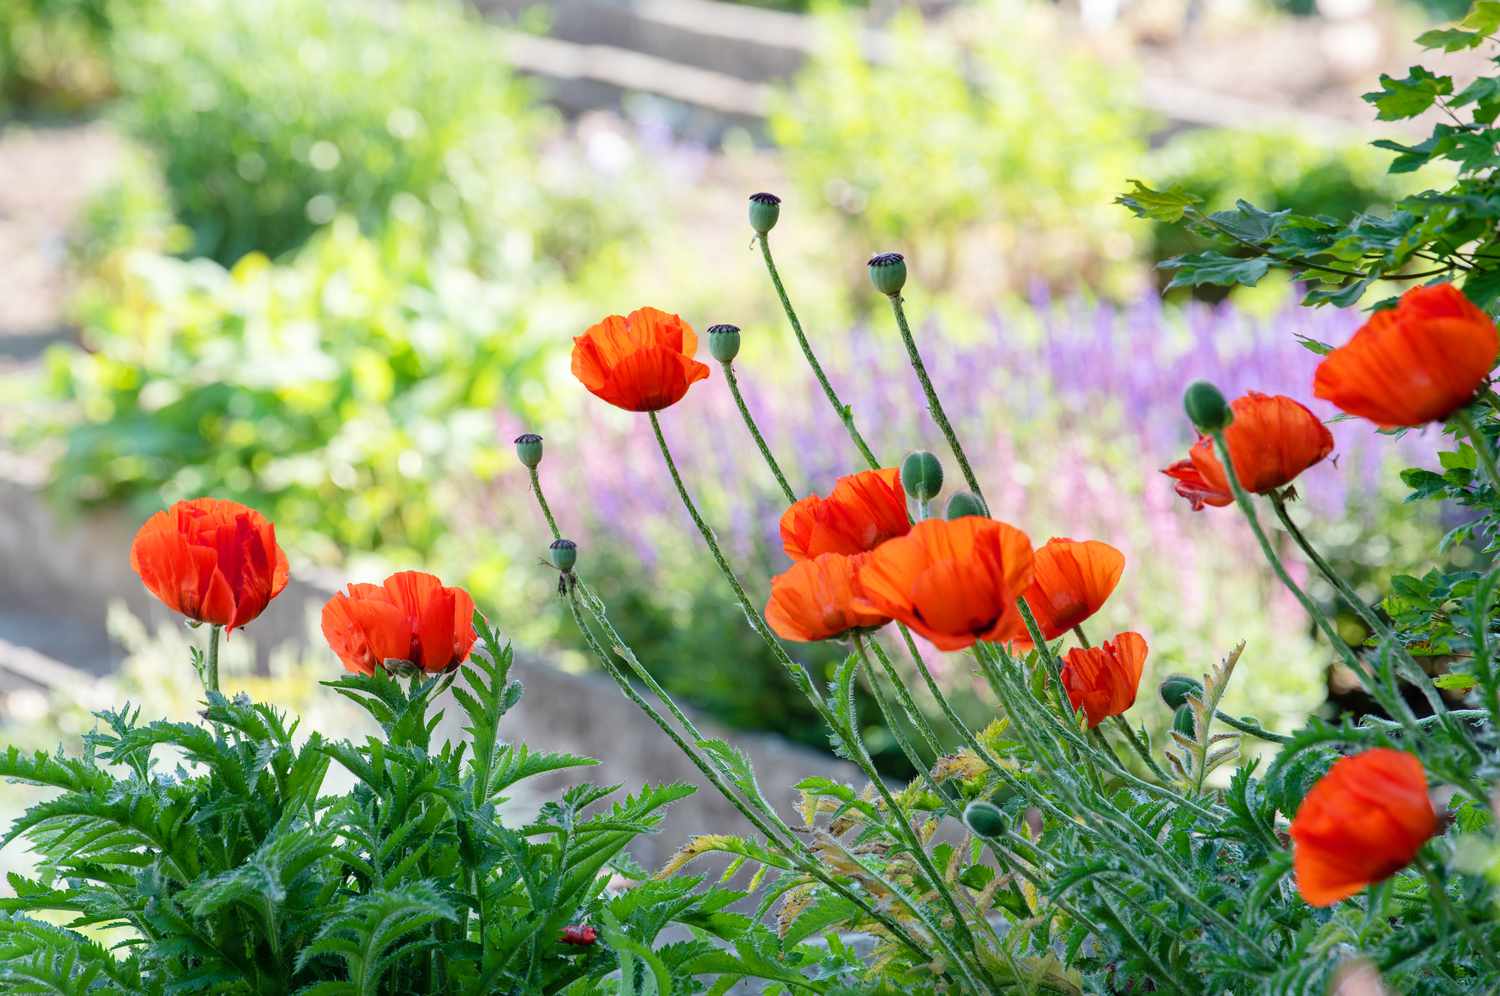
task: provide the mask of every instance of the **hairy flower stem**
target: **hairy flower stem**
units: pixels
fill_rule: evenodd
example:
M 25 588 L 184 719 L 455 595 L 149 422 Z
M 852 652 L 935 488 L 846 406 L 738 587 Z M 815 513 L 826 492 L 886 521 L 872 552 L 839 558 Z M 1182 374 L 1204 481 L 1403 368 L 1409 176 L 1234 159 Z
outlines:
M 880 465 L 855 425 L 851 410 L 843 405 L 812 350 L 787 294 L 772 256 L 767 234 L 762 233 L 757 236 L 764 262 L 781 304 L 805 357 L 821 386 L 826 397 L 840 418 L 848 434 L 871 469 L 878 469 Z
M 742 396 L 732 363 L 723 363 L 722 368 L 731 393 L 744 422 L 768 467 L 771 471 L 789 504 L 794 504 L 797 500 L 796 496 L 771 452 L 763 436 L 755 422 Z
M 1295 597 L 1334 650 L 1349 668 L 1360 677 L 1366 688 L 1380 700 L 1388 697 L 1378 691 L 1379 685 L 1354 652 L 1337 633 L 1331 622 L 1316 603 L 1291 577 L 1262 526 L 1250 496 L 1243 488 L 1233 465 L 1222 429 L 1211 432 L 1218 455 L 1237 505 L 1246 518 L 1263 553 L 1279 580 Z M 1403 711 L 1408 721 L 1416 719 L 1398 694 L 1390 704 L 1382 701 L 1382 705 L 1399 715 Z
M 578 606 L 577 590 L 570 594 L 570 606 L 575 622 L 591 650 L 625 695 L 654 721 L 699 770 L 709 782 L 767 841 L 775 846 L 800 870 L 848 900 L 881 925 L 920 959 L 929 958 L 928 953 L 902 925 L 831 876 L 785 823 L 772 815 L 779 826 L 776 830 L 765 818 L 742 800 L 700 754 L 692 749 L 677 730 L 635 690 L 627 678 L 614 667 L 612 661 L 584 621 Z
M 220 692 L 219 671 L 219 660 L 220 644 L 223 627 L 214 623 L 210 629 L 208 648 L 205 657 L 205 669 L 204 676 L 206 690 L 216 694 Z
M 868 644 L 873 650 L 894 690 L 896 696 L 910 723 L 922 739 L 925 745 L 935 758 L 943 753 L 934 731 L 921 712 L 887 653 L 875 639 L 869 639 Z M 856 646 L 863 646 L 857 637 Z
M 555 519 L 541 487 L 537 468 L 531 467 L 529 471 L 530 484 L 534 496 L 552 534 L 554 540 L 562 538 Z
M 855 646 L 861 658 L 864 674 L 871 693 L 887 725 L 889 732 L 904 756 L 928 788 L 955 818 L 961 818 L 961 813 L 951 799 L 944 794 L 934 780 L 928 763 L 922 759 L 911 740 L 903 731 L 898 721 L 897 709 L 882 687 L 864 641 L 856 635 Z M 893 677 L 892 684 L 899 688 L 899 683 Z
M 1110 720 L 1122 733 L 1132 748 L 1148 767 L 1152 774 L 1165 784 L 1171 784 L 1172 780 L 1154 759 L 1150 750 L 1149 739 L 1139 736 L 1137 732 L 1123 716 L 1113 716 Z
M 1468 940 L 1475 953 L 1485 960 L 1493 969 L 1500 971 L 1500 956 L 1496 955 L 1492 945 L 1479 936 L 1466 912 L 1453 904 L 1446 891 L 1445 884 L 1433 863 L 1420 853 L 1413 860 L 1413 864 L 1421 871 L 1428 885 L 1429 895 L 1439 915 L 1440 926 L 1452 925 Z
M 973 470 L 940 401 L 922 360 L 909 326 L 899 294 L 892 294 L 889 298 L 896 321 L 912 367 L 918 378 L 926 399 L 929 411 L 945 437 L 971 492 L 977 497 L 987 510 L 988 506 Z
M 765 622 L 760 612 L 750 600 L 737 576 L 724 555 L 712 530 L 703 519 L 685 486 L 661 429 L 657 413 L 650 412 L 649 419 L 661 452 L 680 499 L 708 547 L 720 571 L 724 575 L 752 626 L 766 643 L 796 685 L 809 699 L 822 716 L 828 717 L 828 708 L 805 668 L 790 658 Z

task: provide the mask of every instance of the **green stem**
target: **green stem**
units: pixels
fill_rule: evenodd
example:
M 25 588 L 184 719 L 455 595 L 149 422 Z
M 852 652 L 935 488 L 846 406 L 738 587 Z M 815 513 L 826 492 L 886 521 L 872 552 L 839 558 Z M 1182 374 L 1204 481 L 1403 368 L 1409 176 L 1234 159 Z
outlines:
M 1081 647 L 1085 649 L 1090 649 L 1092 645 L 1086 635 L 1080 624 L 1073 627 L 1073 632 L 1079 642 Z
M 913 728 L 917 731 L 934 758 L 941 756 L 942 750 L 934 732 L 921 712 L 891 660 L 878 642 L 872 639 L 867 642 L 874 650 L 876 656 Z M 865 644 L 861 637 L 856 636 L 856 646 L 863 652 Z
M 970 490 L 987 509 L 980 486 L 954 430 L 944 410 L 921 358 L 904 312 L 901 297 L 897 294 L 889 297 L 897 324 L 912 367 L 917 376 L 925 396 L 929 411 L 945 437 Z
M 720 571 L 724 575 L 752 626 L 763 639 L 797 686 L 812 702 L 821 714 L 827 711 L 824 700 L 805 668 L 789 657 L 765 622 L 760 612 L 750 600 L 737 576 L 725 557 L 712 530 L 703 519 L 685 486 L 662 432 L 657 412 L 649 412 L 649 419 L 661 452 L 680 499 L 710 551 Z
M 1483 435 L 1466 409 L 1461 409 L 1453 414 L 1452 419 L 1468 436 L 1486 475 L 1490 486 L 1500 493 L 1500 471 L 1497 467 L 1496 459 L 1487 439 Z
M 798 500 L 795 495 L 756 424 L 742 396 L 732 363 L 724 363 L 722 366 L 728 386 L 744 422 L 766 463 L 776 480 L 789 504 L 793 504 Z
M 812 350 L 787 294 L 774 262 L 769 246 L 768 235 L 760 234 L 756 237 L 760 245 L 763 259 L 781 304 L 805 357 L 821 386 L 825 395 L 844 425 L 848 434 L 871 469 L 878 469 L 880 464 L 856 427 L 850 409 L 843 405 Z
M 205 682 L 206 690 L 216 694 L 220 692 L 219 658 L 220 644 L 223 627 L 215 624 L 211 626 L 208 647 L 205 659 Z
M 1147 765 L 1151 772 L 1164 783 L 1169 784 L 1173 781 L 1154 759 L 1150 751 L 1149 740 L 1143 742 L 1135 730 L 1125 718 L 1117 715 L 1111 718 L 1124 735 L 1129 744 Z
M 1215 710 L 1214 717 L 1229 726 L 1243 733 L 1273 744 L 1284 744 L 1292 742 L 1293 738 L 1275 733 L 1265 729 L 1259 724 L 1231 716 L 1220 710 Z
M 1422 853 L 1413 858 L 1413 864 L 1420 870 L 1428 884 L 1430 896 L 1439 913 L 1440 919 L 1446 924 L 1451 924 L 1460 931 L 1478 956 L 1484 959 L 1493 969 L 1500 970 L 1500 959 L 1493 950 L 1493 946 L 1477 935 L 1472 922 L 1464 911 L 1453 905 L 1441 877 L 1431 862 Z
M 561 538 L 561 534 L 558 528 L 556 521 L 543 493 L 540 482 L 537 468 L 533 467 L 529 469 L 531 489 L 548 525 L 554 540 Z

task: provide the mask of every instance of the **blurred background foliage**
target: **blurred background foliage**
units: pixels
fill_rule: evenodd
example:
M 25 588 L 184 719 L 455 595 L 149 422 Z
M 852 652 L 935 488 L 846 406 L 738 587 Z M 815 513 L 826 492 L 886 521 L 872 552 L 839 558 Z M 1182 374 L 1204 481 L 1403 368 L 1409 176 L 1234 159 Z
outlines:
M 133 141 L 117 181 L 91 202 L 71 240 L 80 345 L 54 348 L 31 382 L 19 443 L 51 460 L 53 495 L 71 508 L 125 504 L 138 516 L 180 497 L 215 493 L 263 508 L 298 557 L 331 565 L 371 560 L 432 568 L 472 588 L 521 639 L 582 667 L 572 631 L 550 609 L 543 537 L 508 440 L 529 427 L 548 433 L 543 477 L 620 627 L 670 689 L 737 725 L 817 738 L 687 533 L 640 424 L 593 405 L 566 373 L 569 339 L 602 314 L 649 302 L 682 312 L 696 327 L 731 319 L 746 326 L 742 374 L 767 434 L 799 488 L 823 492 L 854 466 L 840 429 L 800 368 L 756 259 L 744 250 L 743 195 L 766 186 L 789 197 L 775 238 L 789 284 L 841 389 L 886 460 L 936 441 L 861 270 L 873 249 L 908 251 L 923 347 L 1007 515 L 1041 541 L 1053 534 L 1109 539 L 1130 558 L 1121 592 L 1095 627 L 1145 631 L 1156 670 L 1199 670 L 1242 638 L 1251 643 L 1232 708 L 1285 725 L 1325 698 L 1325 666 L 1297 622 L 1212 512 L 1191 514 L 1156 472 L 1189 443 L 1176 398 L 1192 377 L 1305 396 L 1312 362 L 1291 333 L 1340 342 L 1358 315 L 1287 310 L 1282 295 L 1160 303 L 1152 263 L 1181 251 L 1176 232 L 1144 226 L 1111 202 L 1131 175 L 1188 188 L 1219 206 L 1245 195 L 1265 207 L 1342 214 L 1385 206 L 1425 180 L 1385 175 L 1386 157 L 1349 138 L 1274 130 L 1164 129 L 1139 99 L 1140 53 L 1106 33 L 1086 33 L 1045 3 L 983 0 L 928 20 L 908 9 L 887 20 L 880 59 L 869 59 L 861 9 L 821 6 L 809 61 L 773 98 L 762 148 L 733 132 L 716 148 L 675 139 L 649 120 L 565 122 L 507 67 L 499 33 L 454 4 L 368 0 L 15 0 L 0 6 L 0 114 L 101 113 Z M 773 535 L 779 506 L 716 374 L 666 418 L 669 436 L 757 591 L 786 564 Z M 1386 494 L 1400 447 L 1339 425 L 1340 463 L 1318 468 L 1303 507 L 1373 593 L 1387 564 L 1403 569 L 1437 528 Z M 833 661 L 830 648 L 795 648 L 816 667 Z M 973 680 L 955 658 L 947 681 Z

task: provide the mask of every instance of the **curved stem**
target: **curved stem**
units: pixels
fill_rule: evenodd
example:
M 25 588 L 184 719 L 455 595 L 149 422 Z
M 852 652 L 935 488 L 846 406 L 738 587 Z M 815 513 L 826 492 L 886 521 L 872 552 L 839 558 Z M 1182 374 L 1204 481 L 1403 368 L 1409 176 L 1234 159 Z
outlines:
M 537 468 L 533 467 L 528 469 L 531 489 L 535 498 L 552 534 L 554 540 L 561 538 L 561 534 L 549 505 L 545 497 L 541 487 Z
M 728 386 L 745 424 L 765 461 L 776 480 L 789 504 L 794 504 L 797 499 L 753 418 L 742 396 L 732 363 L 724 363 L 722 366 Z
M 757 239 L 760 245 L 763 259 L 781 304 L 805 357 L 820 384 L 826 397 L 839 416 L 848 434 L 871 469 L 878 469 L 880 464 L 856 427 L 850 409 L 841 402 L 813 352 L 786 292 L 773 259 L 766 234 L 758 234 Z
M 1215 710 L 1214 717 L 1219 721 L 1243 733 L 1270 743 L 1279 744 L 1291 743 L 1293 738 L 1269 731 L 1256 723 L 1230 716 L 1221 710 Z
M 895 691 L 896 696 L 911 723 L 935 758 L 941 756 L 942 750 L 934 732 L 907 689 L 889 656 L 876 640 L 872 639 L 867 642 L 874 649 L 875 655 Z M 856 636 L 856 647 L 864 651 L 865 643 L 861 637 Z
M 901 297 L 897 294 L 889 297 L 897 324 L 912 367 L 917 376 L 927 401 L 929 411 L 945 437 L 962 472 L 969 489 L 987 509 L 980 486 L 954 430 L 948 419 L 921 358 L 904 312 Z
M 1461 409 L 1452 416 L 1452 420 L 1468 435 L 1469 440 L 1488 479 L 1490 486 L 1500 493 L 1500 469 L 1497 469 L 1496 459 L 1487 439 L 1483 435 L 1467 410 Z
M 724 575 L 752 626 L 767 644 L 798 687 L 821 713 L 827 713 L 826 704 L 805 668 L 789 657 L 765 622 L 760 612 L 750 600 L 737 576 L 728 562 L 712 530 L 703 519 L 685 486 L 665 439 L 656 412 L 650 412 L 649 417 L 658 445 L 682 503 L 708 546 L 720 572 Z

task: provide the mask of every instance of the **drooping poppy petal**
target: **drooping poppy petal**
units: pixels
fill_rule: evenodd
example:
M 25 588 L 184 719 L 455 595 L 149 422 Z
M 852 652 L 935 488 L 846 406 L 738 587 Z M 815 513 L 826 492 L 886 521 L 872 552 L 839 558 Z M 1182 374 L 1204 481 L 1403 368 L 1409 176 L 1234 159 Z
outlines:
M 1089 728 L 1096 727 L 1108 717 L 1122 714 L 1134 704 L 1148 651 L 1147 643 L 1139 633 L 1127 631 L 1096 647 L 1071 649 L 1065 657 L 1060 678 L 1074 710 L 1083 709 Z
M 406 571 L 391 575 L 382 585 L 350 584 L 346 592 L 335 594 L 323 608 L 322 625 L 326 640 L 348 670 L 370 675 L 387 660 L 405 661 L 428 673 L 442 673 L 458 666 L 468 655 L 477 636 L 473 626 L 474 602 L 465 590 L 444 586 L 438 578 L 424 572 Z
M 152 515 L 133 538 L 130 555 L 131 565 L 149 591 L 171 609 L 195 620 L 234 629 L 245 625 L 262 613 L 271 600 L 285 588 L 289 578 L 288 560 L 276 541 L 274 526 L 256 511 L 238 503 L 221 499 L 202 498 L 175 503 L 170 509 Z
M 1314 395 L 1383 428 L 1409 427 L 1444 420 L 1470 402 L 1495 365 L 1500 339 L 1493 321 L 1450 282 L 1427 287 L 1414 287 L 1404 293 L 1395 307 L 1375 313 L 1344 346 L 1334 349 L 1320 362 L 1314 377 Z
M 1118 584 L 1125 565 L 1124 555 L 1115 547 L 1100 541 L 1079 541 L 1053 538 L 1035 552 L 1035 578 L 1024 595 L 1045 639 L 1053 640 L 1079 625 L 1100 609 Z M 1017 649 L 1029 649 L 1034 643 L 1023 626 L 1013 642 Z
M 1327 427 L 1311 411 L 1293 399 L 1279 395 L 1271 396 L 1252 391 L 1230 403 L 1235 419 L 1223 433 L 1241 485 L 1251 493 L 1264 494 L 1287 485 L 1308 468 L 1323 460 L 1332 452 L 1334 440 Z M 1191 447 L 1188 458 L 1168 466 L 1162 472 L 1176 481 L 1175 492 L 1189 500 L 1195 511 L 1206 505 L 1225 507 L 1233 502 L 1232 491 L 1211 437 L 1204 435 Z
M 1392 875 L 1410 863 L 1425 842 L 1437 832 L 1437 818 L 1428 795 L 1426 775 L 1419 760 L 1406 752 L 1378 747 L 1337 761 L 1305 796 L 1290 827 L 1295 872 L 1299 891 L 1310 905 L 1328 906 Z
M 628 411 L 643 412 L 658 411 L 678 402 L 694 383 L 709 376 L 709 367 L 692 359 L 697 347 L 696 333 L 678 316 L 647 307 L 638 309 L 627 316 L 610 315 L 575 338 L 571 365 L 574 376 L 591 392 L 610 404 Z
M 978 640 L 997 640 L 1014 631 L 1020 616 L 1016 601 L 1033 580 L 1033 552 L 1027 535 L 1009 524 L 982 517 L 967 517 L 955 520 L 927 520 L 915 525 L 907 535 L 886 541 L 873 552 L 857 576 L 865 594 L 854 601 L 855 609 L 882 614 L 903 622 L 942 650 L 962 650 Z
M 823 553 L 812 559 L 797 561 L 786 571 L 772 579 L 770 594 L 765 610 L 766 623 L 783 639 L 804 642 L 813 642 L 842 636 L 852 630 L 880 627 L 891 620 L 886 615 L 855 609 L 855 600 L 862 594 L 857 573 L 869 554 L 846 555 L 835 553 Z
M 824 553 L 856 554 L 872 550 L 888 539 L 905 535 L 911 528 L 898 468 L 882 468 L 841 477 L 828 497 L 809 496 L 793 504 L 781 517 L 780 532 L 785 552 L 795 560 L 810 559 Z

